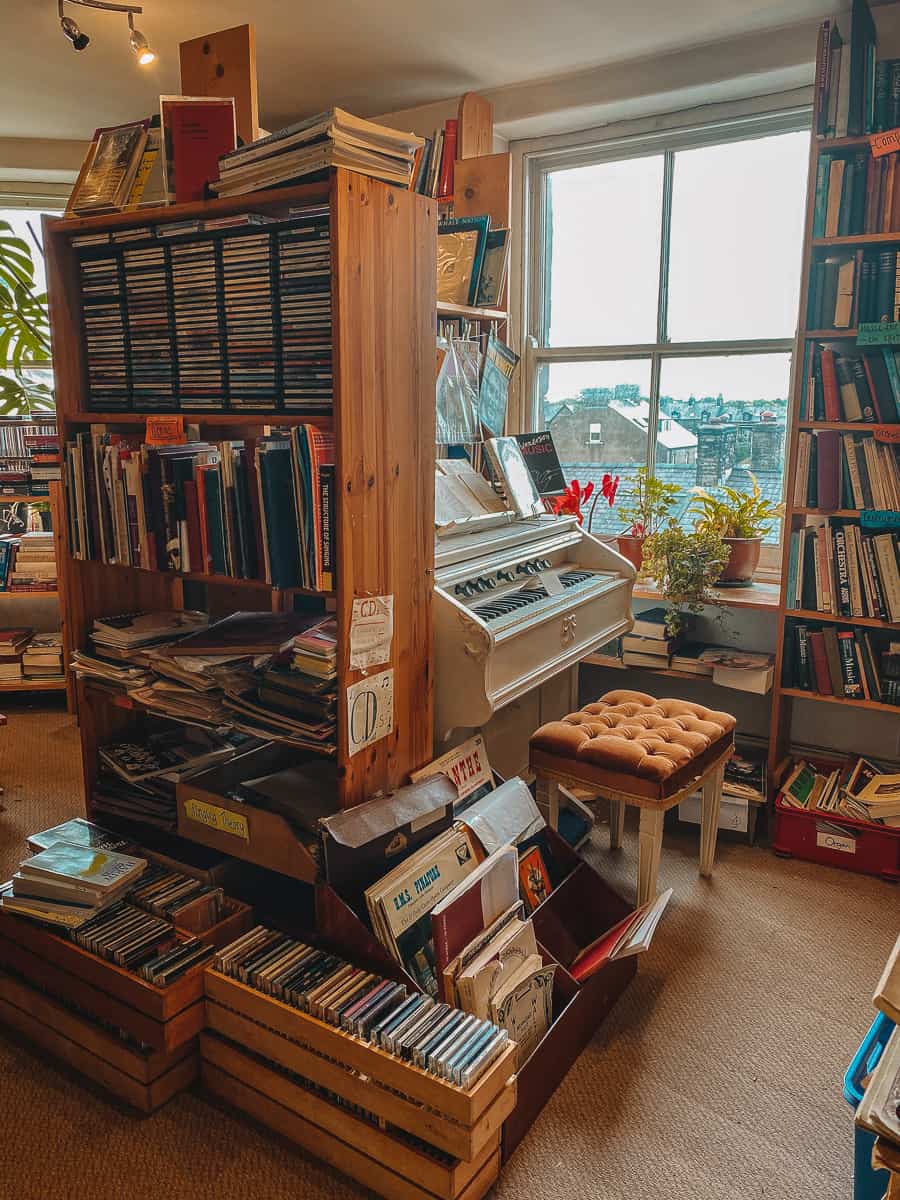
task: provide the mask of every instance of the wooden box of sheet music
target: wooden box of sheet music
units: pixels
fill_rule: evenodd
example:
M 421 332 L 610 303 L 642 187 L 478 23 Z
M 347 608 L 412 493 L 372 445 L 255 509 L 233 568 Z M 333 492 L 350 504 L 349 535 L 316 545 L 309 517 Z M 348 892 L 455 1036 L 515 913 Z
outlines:
M 257 990 L 210 968 L 205 973 L 207 1030 L 201 1037 L 202 1074 L 205 1085 L 215 1094 L 389 1199 L 479 1200 L 499 1175 L 501 1130 L 516 1102 L 515 1047 L 511 1043 L 468 1091 L 451 1084 Z

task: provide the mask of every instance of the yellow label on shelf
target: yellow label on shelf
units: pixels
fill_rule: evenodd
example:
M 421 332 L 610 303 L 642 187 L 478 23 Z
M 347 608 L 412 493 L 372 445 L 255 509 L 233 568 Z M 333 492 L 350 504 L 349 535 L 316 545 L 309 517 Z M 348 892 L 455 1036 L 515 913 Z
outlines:
M 188 819 L 196 821 L 212 829 L 238 837 L 248 842 L 250 841 L 248 818 L 217 806 L 206 803 L 195 798 L 191 798 L 185 802 L 184 811 Z

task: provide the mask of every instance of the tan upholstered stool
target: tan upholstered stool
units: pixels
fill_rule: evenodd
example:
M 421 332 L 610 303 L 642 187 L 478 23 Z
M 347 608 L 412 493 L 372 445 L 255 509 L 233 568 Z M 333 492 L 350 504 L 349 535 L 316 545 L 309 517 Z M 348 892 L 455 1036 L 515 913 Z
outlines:
M 734 752 L 734 716 L 678 699 L 659 699 L 631 690 L 615 690 L 560 720 L 543 725 L 530 738 L 530 763 L 538 781 L 538 799 L 546 806 L 548 823 L 555 828 L 558 820 L 560 784 L 576 787 L 610 798 L 610 847 L 620 846 L 626 804 L 640 806 L 637 904 L 655 898 L 665 811 L 702 787 L 700 874 L 711 875 L 714 861 L 724 765 Z

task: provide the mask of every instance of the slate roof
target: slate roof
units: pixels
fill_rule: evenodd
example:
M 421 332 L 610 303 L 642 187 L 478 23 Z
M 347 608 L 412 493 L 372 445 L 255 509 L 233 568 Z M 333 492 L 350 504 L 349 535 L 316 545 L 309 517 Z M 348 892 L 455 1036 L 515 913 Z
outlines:
M 624 522 L 617 510 L 632 490 L 638 464 L 563 463 L 562 468 L 566 482 L 577 479 L 582 486 L 591 480 L 599 491 L 604 474 L 619 475 L 620 481 L 615 505 L 611 510 L 602 496 L 595 507 L 591 531 L 594 535 L 607 536 L 624 532 Z M 657 464 L 656 475 L 664 482 L 681 486 L 682 493 L 672 511 L 672 515 L 681 522 L 690 524 L 693 518 L 686 518 L 686 511 L 693 497 L 691 489 L 696 486 L 696 464 Z M 764 496 L 775 504 L 781 501 L 783 488 L 781 471 L 755 471 L 754 475 Z M 752 486 L 751 472 L 746 467 L 734 466 L 726 482 L 729 486 L 742 490 L 750 490 Z M 777 544 L 779 537 L 777 523 L 765 539 L 767 543 Z M 593 496 L 585 509 L 585 528 L 590 507 Z M 713 496 L 721 490 L 711 486 L 708 490 Z

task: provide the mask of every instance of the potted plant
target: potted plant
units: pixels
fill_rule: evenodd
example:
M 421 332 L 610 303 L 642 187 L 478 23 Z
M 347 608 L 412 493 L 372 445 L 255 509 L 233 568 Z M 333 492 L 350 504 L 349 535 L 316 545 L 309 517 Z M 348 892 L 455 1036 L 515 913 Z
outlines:
M 716 497 L 702 489 L 695 489 L 695 498 L 687 511 L 698 518 L 695 527 L 698 531 L 716 531 L 731 549 L 730 557 L 717 583 L 737 587 L 751 582 L 759 561 L 763 538 L 769 531 L 773 522 L 783 514 L 784 506 L 763 498 L 757 479 L 751 475 L 753 482 L 752 491 L 744 492 L 725 486 L 721 487 L 722 497 Z
M 33 410 L 53 411 L 53 390 L 27 373 L 30 366 L 50 363 L 49 315 L 46 293 L 38 292 L 31 249 L 25 241 L 15 235 L 9 223 L 0 220 L 0 360 L 12 369 L 0 377 L 0 414 L 29 416 Z
M 628 525 L 627 531 L 617 536 L 618 551 L 632 563 L 639 572 L 642 568 L 644 541 L 663 525 L 679 497 L 681 490 L 677 484 L 666 483 L 651 473 L 647 467 L 640 467 L 635 474 L 631 492 L 619 509 Z
M 714 586 L 728 562 L 730 551 L 723 537 L 714 528 L 686 530 L 673 518 L 667 524 L 645 539 L 643 547 L 644 570 L 656 583 L 669 604 L 666 620 L 666 631 L 671 638 L 677 636 L 687 625 L 685 613 L 700 614 L 704 605 L 718 603 L 709 590 Z

